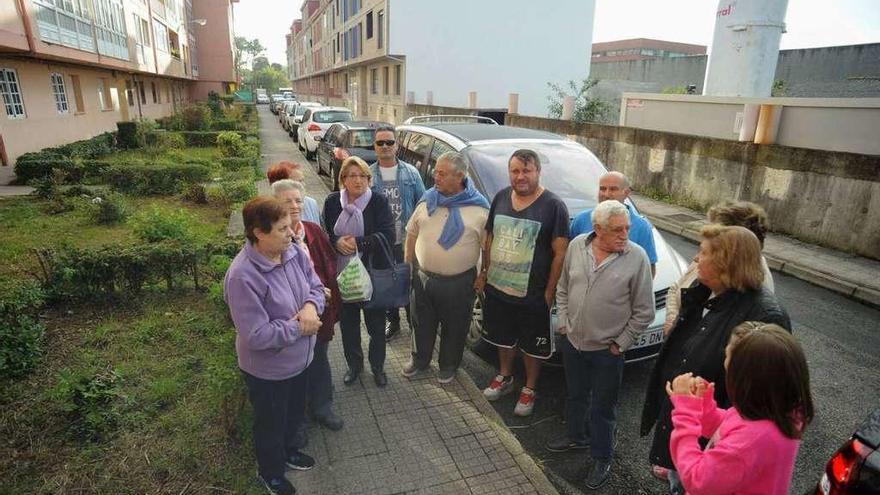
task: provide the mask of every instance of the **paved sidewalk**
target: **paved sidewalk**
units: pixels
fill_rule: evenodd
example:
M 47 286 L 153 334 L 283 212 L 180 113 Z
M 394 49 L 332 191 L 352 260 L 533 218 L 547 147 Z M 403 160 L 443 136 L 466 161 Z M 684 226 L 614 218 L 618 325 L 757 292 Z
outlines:
M 437 494 L 557 494 L 555 489 L 467 375 L 461 370 L 450 384 L 440 385 L 434 371 L 409 381 L 400 372 L 409 359 L 410 345 L 407 327 L 388 345 L 386 367 L 389 384 L 384 390 L 376 387 L 370 373 L 365 371 L 357 383 L 346 387 L 341 380 L 347 368 L 343 357 L 341 335 L 337 327 L 337 334 L 329 346 L 335 390 L 334 410 L 345 420 L 345 427 L 337 433 L 309 424 L 310 444 L 303 450 L 316 458 L 317 466 L 308 472 L 288 471 L 288 476 L 300 494 L 396 494 L 400 493 Z M 304 164 L 306 191 L 322 205 L 328 191 L 324 183 L 286 135 L 267 108 L 260 106 L 263 170 L 272 163 L 282 160 L 290 160 Z M 363 345 L 365 353 L 369 337 L 362 328 Z M 257 185 L 261 192 L 268 186 L 260 181 Z
M 764 254 L 771 269 L 778 271 L 843 294 L 865 303 L 880 306 L 880 262 L 827 248 L 802 242 L 792 238 L 776 234 L 769 234 L 765 240 Z M 704 214 L 682 207 L 668 204 L 634 194 L 633 199 L 641 212 L 651 220 L 655 227 L 695 240 L 699 240 L 699 231 L 702 226 L 708 223 Z
M 467 375 L 461 370 L 450 384 L 443 385 L 437 382 L 435 370 L 410 380 L 401 375 L 401 369 L 409 359 L 409 339 L 400 336 L 389 344 L 386 367 L 389 383 L 385 389 L 376 388 L 370 372 L 365 372 L 355 384 L 346 387 L 341 381 L 346 368 L 339 334 L 329 346 L 335 392 L 335 410 L 345 421 L 345 427 L 337 433 L 310 424 L 309 431 L 310 444 L 303 450 L 316 458 L 317 466 L 308 472 L 288 471 L 288 477 L 301 494 L 391 494 L 404 493 L 437 494 L 548 494 L 557 493 L 539 468 L 503 424 Z
M 32 193 L 34 189 L 29 186 L 20 186 L 0 185 L 0 197 L 24 196 Z

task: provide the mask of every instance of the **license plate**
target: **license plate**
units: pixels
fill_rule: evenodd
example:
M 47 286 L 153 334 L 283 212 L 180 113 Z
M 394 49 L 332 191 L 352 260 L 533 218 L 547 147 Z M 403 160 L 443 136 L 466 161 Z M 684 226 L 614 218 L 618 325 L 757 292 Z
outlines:
M 637 348 L 659 344 L 663 341 L 663 333 L 662 328 L 655 328 L 657 329 L 647 330 L 641 334 L 639 336 L 635 343 L 630 348 Z

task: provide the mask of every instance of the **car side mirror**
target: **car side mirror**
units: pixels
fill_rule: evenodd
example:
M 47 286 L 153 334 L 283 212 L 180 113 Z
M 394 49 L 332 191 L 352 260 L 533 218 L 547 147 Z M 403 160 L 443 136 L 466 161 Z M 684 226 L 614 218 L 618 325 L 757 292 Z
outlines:
M 295 117 L 294 119 L 294 123 L 300 124 L 302 122 L 302 118 L 300 117 Z

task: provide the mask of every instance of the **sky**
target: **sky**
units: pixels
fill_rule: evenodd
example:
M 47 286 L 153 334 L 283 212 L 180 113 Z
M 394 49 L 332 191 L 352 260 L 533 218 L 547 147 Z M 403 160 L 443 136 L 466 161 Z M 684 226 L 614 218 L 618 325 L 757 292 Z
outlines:
M 710 46 L 718 0 L 596 0 L 593 41 L 598 42 L 640 37 Z M 880 42 L 880 0 L 789 0 L 786 18 L 786 33 L 782 36 L 781 49 L 806 48 Z M 270 61 L 286 65 L 285 36 L 294 20 L 300 17 L 301 0 L 241 0 L 235 4 L 235 34 L 249 39 L 258 38 L 267 49 L 266 54 Z

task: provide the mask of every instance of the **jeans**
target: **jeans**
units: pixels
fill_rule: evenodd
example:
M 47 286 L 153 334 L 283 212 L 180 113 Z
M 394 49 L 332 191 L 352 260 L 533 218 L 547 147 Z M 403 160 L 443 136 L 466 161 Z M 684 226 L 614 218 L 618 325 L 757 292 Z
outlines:
M 341 308 L 340 323 L 345 358 L 350 369 L 354 371 L 362 371 L 364 358 L 361 343 L 361 335 L 360 320 L 362 311 L 370 339 L 368 353 L 368 358 L 373 372 L 383 371 L 386 353 L 385 324 L 385 309 L 364 309 L 360 303 L 343 303 Z
M 326 416 L 331 412 L 331 408 L 333 401 L 333 390 L 331 369 L 328 357 L 328 348 L 329 342 L 323 342 L 317 339 L 314 349 L 314 355 L 313 360 L 307 370 L 308 374 L 308 398 L 309 410 L 314 417 L 318 418 Z
M 588 351 L 580 351 L 574 348 L 567 338 L 562 338 L 563 361 L 567 387 L 566 417 L 569 440 L 579 443 L 591 442 L 591 454 L 594 459 L 610 459 L 613 455 L 613 438 L 616 420 L 616 410 L 622 378 L 625 357 L 613 355 L 610 350 Z
M 669 470 L 668 475 L 668 479 L 670 487 L 670 491 L 671 495 L 685 495 L 686 492 L 681 481 L 681 479 L 676 470 Z
M 285 472 L 285 461 L 288 455 L 296 451 L 297 433 L 304 416 L 305 396 L 308 378 L 306 372 L 284 380 L 264 380 L 242 371 L 254 413 L 253 438 L 259 473 L 265 480 L 282 477 Z

